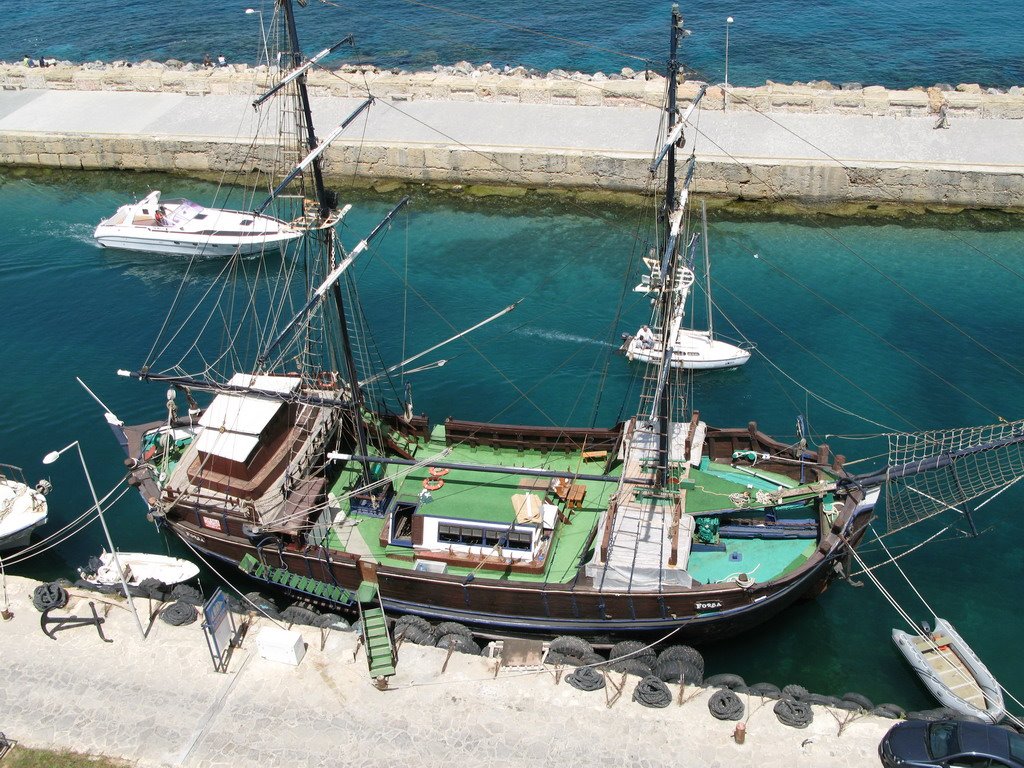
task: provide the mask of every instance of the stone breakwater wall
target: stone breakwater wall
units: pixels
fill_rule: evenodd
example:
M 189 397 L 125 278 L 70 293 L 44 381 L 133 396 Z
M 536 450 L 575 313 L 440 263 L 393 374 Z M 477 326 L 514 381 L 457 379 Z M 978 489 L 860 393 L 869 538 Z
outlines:
M 654 73 L 628 70 L 613 76 L 556 71 L 535 75 L 521 67 L 503 71 L 486 64 L 478 68 L 464 63 L 453 67 L 435 67 L 434 71 L 413 72 L 381 70 L 371 67 L 342 67 L 334 71 L 312 70 L 307 77 L 311 96 L 360 97 L 368 90 L 378 97 L 401 101 L 426 100 L 629 107 L 659 107 L 663 100 L 666 78 Z M 898 90 L 856 84 L 834 85 L 825 81 L 785 84 L 770 81 L 758 87 L 728 87 L 728 108 L 742 110 L 908 117 L 934 115 L 945 104 L 949 118 L 999 118 L 1024 120 L 1024 87 L 1016 86 L 1003 90 L 983 87 L 977 84 L 941 85 Z M 188 64 L 179 66 L 149 62 L 134 65 L 120 64 L 53 65 L 42 68 L 0 62 L 0 88 L 6 90 L 39 89 L 90 91 L 179 92 L 188 95 L 248 95 L 255 84 L 264 85 L 271 82 L 267 68 L 242 65 L 206 68 Z M 726 94 L 721 86 L 710 85 L 702 105 L 711 110 L 724 108 Z M 680 87 L 679 102 L 685 106 L 704 82 L 686 80 Z
M 813 156 L 779 152 L 773 141 L 762 141 L 764 152 L 722 152 L 699 158 L 696 191 L 749 200 L 792 200 L 815 204 L 870 202 L 1024 209 L 1024 163 L 1014 155 L 1006 162 L 961 159 L 955 151 L 908 160 L 900 154 L 907 140 L 898 136 L 887 150 L 866 151 L 861 159 L 836 161 L 832 150 Z M 424 182 L 636 192 L 648 189 L 650 150 L 619 151 L 530 145 L 529 136 L 513 146 L 463 144 L 456 140 L 413 141 L 364 139 L 357 144 L 343 137 L 327 153 L 329 173 L 337 176 Z M 997 124 L 1024 132 L 1024 88 L 999 91 L 971 84 L 902 90 L 821 83 L 784 85 L 770 82 L 755 88 L 709 86 L 701 107 L 737 119 L 766 115 L 816 118 L 844 128 L 856 139 L 864 125 L 890 133 L 901 125 L 914 124 L 913 142 L 953 133 L 929 130 L 941 113 L 958 128 Z M 314 98 L 361 98 L 367 91 L 395 103 L 466 102 L 481 105 L 536 105 L 594 110 L 594 116 L 616 109 L 653 111 L 662 104 L 666 80 L 653 73 L 625 71 L 611 76 L 558 72 L 544 74 L 461 65 L 424 72 L 391 72 L 363 66 L 311 72 L 307 83 Z M 116 116 L 111 116 L 109 132 L 64 132 L 41 125 L 13 132 L 0 125 L 0 161 L 8 165 L 210 173 L 238 170 L 249 143 L 237 137 L 118 133 Z M 4 91 L 54 91 L 182 94 L 190 97 L 249 96 L 271 80 L 267 68 L 238 65 L 212 68 L 144 62 L 136 65 L 59 65 L 40 68 L 0 63 L 0 88 Z M 693 99 L 702 82 L 683 82 L 679 94 L 682 105 Z M 763 129 L 748 120 L 738 128 L 752 134 Z M 984 141 L 965 134 L 964 141 Z

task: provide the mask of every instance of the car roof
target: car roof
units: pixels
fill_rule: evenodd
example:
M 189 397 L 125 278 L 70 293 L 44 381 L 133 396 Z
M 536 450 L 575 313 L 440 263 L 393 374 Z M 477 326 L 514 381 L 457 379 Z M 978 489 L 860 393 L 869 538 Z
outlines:
M 1009 740 L 1009 732 L 1002 728 L 986 724 L 961 721 L 959 728 L 959 743 L 961 752 L 976 752 L 990 754 L 1008 754 Z

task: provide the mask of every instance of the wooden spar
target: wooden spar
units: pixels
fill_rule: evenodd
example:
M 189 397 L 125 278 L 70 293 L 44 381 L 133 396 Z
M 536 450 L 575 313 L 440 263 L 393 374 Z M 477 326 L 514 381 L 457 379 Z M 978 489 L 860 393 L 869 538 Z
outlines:
M 261 215 L 287 186 L 313 162 L 317 160 L 320 156 L 354 119 L 374 102 L 374 97 L 371 96 L 358 107 L 321 143 L 304 158 L 277 186 L 263 202 L 263 203 L 254 210 L 255 215 Z
M 256 109 L 270 97 L 290 82 L 303 74 L 322 59 L 336 50 L 344 44 L 354 44 L 354 36 L 348 35 L 342 40 L 330 47 L 321 51 L 309 59 L 304 65 L 293 71 L 268 91 L 253 101 L 252 106 Z
M 372 462 L 405 466 L 425 465 L 430 467 L 491 473 L 549 478 L 564 478 L 600 482 L 619 482 L 621 478 L 617 476 L 607 475 L 587 474 L 513 466 L 468 464 L 440 461 L 428 461 L 376 456 L 359 455 L 333 452 L 326 455 L 328 459 L 343 461 Z M 627 478 L 625 482 L 636 485 L 651 485 L 651 480 L 644 478 Z
M 361 387 L 371 383 L 397 370 L 402 369 L 410 363 L 466 335 L 514 310 L 523 299 L 520 299 L 496 313 L 471 327 L 452 336 L 447 339 L 388 368 L 384 371 L 360 382 Z M 406 370 L 405 374 L 415 372 L 414 370 Z M 415 370 L 424 370 L 427 368 L 420 368 Z
M 399 202 L 369 234 L 366 238 L 359 242 L 355 248 L 327 276 L 308 301 L 257 358 L 257 366 L 263 365 L 271 353 L 295 327 L 297 323 L 312 311 L 332 286 L 336 286 L 339 279 L 357 257 L 382 230 L 409 200 L 407 196 L 402 198 Z M 353 386 L 358 385 L 358 379 L 353 379 Z M 342 328 L 346 328 L 342 315 Z
M 652 163 L 649 170 L 652 175 L 656 173 L 661 163 L 671 147 L 675 146 L 682 136 L 682 132 L 690 116 L 706 92 L 708 86 L 705 84 L 700 87 L 700 89 L 687 110 L 682 116 L 679 122 L 676 126 L 667 136 L 664 144 L 655 160 Z

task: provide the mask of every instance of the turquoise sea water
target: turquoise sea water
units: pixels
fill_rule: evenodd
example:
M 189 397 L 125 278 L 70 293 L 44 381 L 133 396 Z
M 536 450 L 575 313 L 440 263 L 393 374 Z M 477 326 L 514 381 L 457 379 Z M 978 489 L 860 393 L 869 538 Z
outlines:
M 879 452 L 880 444 L 856 437 L 883 430 L 851 413 L 900 430 L 972 425 L 1021 417 L 1024 392 L 1021 297 L 1024 286 L 1024 229 L 1017 220 L 971 216 L 917 217 L 898 223 L 844 223 L 840 220 L 740 218 L 710 213 L 717 303 L 761 351 L 744 369 L 697 377 L 692 399 L 709 423 L 735 427 L 755 418 L 768 433 L 791 439 L 797 412 L 807 412 L 813 432 L 852 460 Z M 432 199 L 420 192 L 376 252 L 357 263 L 363 306 L 384 361 L 421 349 L 521 298 L 517 310 L 442 353 L 449 365 L 414 377 L 416 407 L 438 421 L 447 416 L 539 423 L 609 424 L 629 409 L 636 384 L 630 366 L 612 351 L 620 334 L 645 320 L 648 307 L 631 293 L 618 313 L 623 283 L 634 284 L 629 257 L 645 249 L 633 239 L 638 212 L 623 208 L 581 208 L 566 202 Z M 52 478 L 50 531 L 76 516 L 90 504 L 81 469 L 72 453 L 46 468 L 41 456 L 79 438 L 100 493 L 119 481 L 123 457 L 103 422 L 101 410 L 74 380 L 78 375 L 128 424 L 161 417 L 164 390 L 114 376 L 118 368 L 136 368 L 146 356 L 178 286 L 185 263 L 176 259 L 98 249 L 90 238 L 97 219 L 151 187 L 209 203 L 213 185 L 157 176 L 115 174 L 8 174 L 0 174 L 0 303 L 4 311 L 4 374 L 0 379 L 0 460 L 24 466 L 30 479 Z M 818 600 L 797 607 L 769 626 L 706 650 L 709 670 L 739 672 L 749 681 L 796 682 L 829 694 L 853 690 L 918 709 L 934 706 L 890 645 L 889 630 L 899 622 L 873 587 L 838 583 Z M 948 534 L 902 560 L 904 568 L 939 613 L 957 626 L 1009 689 L 1024 691 L 1024 666 L 1017 658 L 1013 597 L 1024 573 L 1018 540 L 1024 488 L 1006 493 L 976 515 L 983 535 L 971 540 Z M 120 548 L 183 553 L 145 521 L 143 503 L 131 493 L 107 514 Z M 100 530 L 91 530 L 13 572 L 47 578 L 69 575 L 102 545 Z M 344 237 L 350 246 L 384 214 L 392 201 L 357 194 Z M 917 618 L 928 618 L 889 567 L 880 576 Z M 418 297 L 410 298 L 410 322 L 404 327 L 400 282 L 407 260 Z M 939 528 L 927 523 L 892 542 L 900 550 Z M 201 289 L 220 267 L 213 261 L 195 272 L 192 288 Z M 808 390 L 849 410 L 844 414 L 813 399 Z M 877 563 L 882 554 L 869 542 L 862 551 Z
M 760 85 L 767 79 L 785 82 L 821 79 L 898 87 L 966 82 L 998 87 L 1024 85 L 1024 25 L 1019 24 L 1020 4 L 1014 0 L 996 0 L 968 5 L 920 0 L 864 0 L 856 4 L 789 0 L 749 0 L 731 3 L 697 0 L 679 3 L 691 34 L 682 48 L 683 63 L 700 78 L 716 83 L 725 79 L 725 18 L 733 16 L 729 44 L 729 82 L 739 85 Z M 670 4 L 623 0 L 598 0 L 586 3 L 538 3 L 525 0 L 478 0 L 468 3 L 425 3 L 418 0 L 382 0 L 372 3 L 331 0 L 297 10 L 300 35 L 310 54 L 352 33 L 356 38 L 355 50 L 332 59 L 418 69 L 465 60 L 535 68 L 617 72 L 623 67 L 663 67 Z M 76 61 L 166 59 L 200 62 L 205 52 L 234 61 L 256 62 L 261 47 L 258 41 L 260 14 L 245 15 L 246 4 L 180 0 L 171 7 L 106 0 L 70 4 L 59 0 L 4 0 L 0 22 L 0 59 L 47 56 Z M 273 7 L 270 0 L 250 0 L 269 25 Z

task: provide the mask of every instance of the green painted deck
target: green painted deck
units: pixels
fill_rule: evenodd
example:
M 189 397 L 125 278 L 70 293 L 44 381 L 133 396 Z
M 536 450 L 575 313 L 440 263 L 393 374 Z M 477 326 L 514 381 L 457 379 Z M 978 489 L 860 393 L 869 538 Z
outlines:
M 728 549 L 724 552 L 691 552 L 687 570 L 696 579 L 704 583 L 720 582 L 740 573 L 746 573 L 757 581 L 766 581 L 782 576 L 803 564 L 816 549 L 816 542 L 808 539 L 778 540 L 746 539 L 721 539 Z M 737 552 L 742 556 L 739 561 L 729 560 L 729 554 Z
M 420 505 L 418 514 L 461 521 L 508 525 L 514 521 L 513 494 L 533 493 L 543 498 L 549 482 L 547 478 L 477 472 L 454 468 L 441 478 L 444 485 L 430 493 L 430 501 Z M 448 567 L 449 575 L 475 574 L 477 578 L 521 582 L 566 583 L 576 578 L 580 561 L 592 532 L 606 510 L 617 482 L 577 481 L 588 489 L 582 508 L 572 512 L 571 524 L 558 523 L 542 574 L 511 573 L 506 569 Z M 688 569 L 695 579 L 704 583 L 718 582 L 738 573 L 746 573 L 759 581 L 777 578 L 802 564 L 814 552 L 815 542 L 808 540 L 723 539 L 726 552 L 692 552 Z M 791 479 L 757 468 L 757 476 L 725 464 L 709 465 L 706 457 L 699 469 L 692 468 L 689 475 L 695 486 L 686 493 L 686 513 L 694 515 L 734 507 L 728 496 L 748 489 L 771 490 L 795 485 Z M 507 450 L 462 445 L 450 447 L 450 454 L 438 458 L 438 462 L 543 469 L 568 473 L 600 474 L 604 462 L 582 462 L 578 454 Z M 379 545 L 384 519 L 351 512 L 345 525 L 353 525 L 364 547 L 381 565 L 412 569 L 416 555 L 411 547 Z M 391 465 L 385 469 L 394 482 L 399 498 L 418 500 L 429 473 L 427 466 L 410 472 L 407 466 Z M 417 456 L 420 462 L 445 450 L 443 424 L 434 428 L 431 441 L 419 449 Z M 346 469 L 331 488 L 331 493 L 341 499 L 359 480 L 358 471 Z M 811 517 L 814 513 L 797 502 L 786 506 L 797 516 Z M 346 549 L 333 528 L 328 537 L 328 546 L 341 550 Z M 728 559 L 732 553 L 740 553 L 740 561 Z

